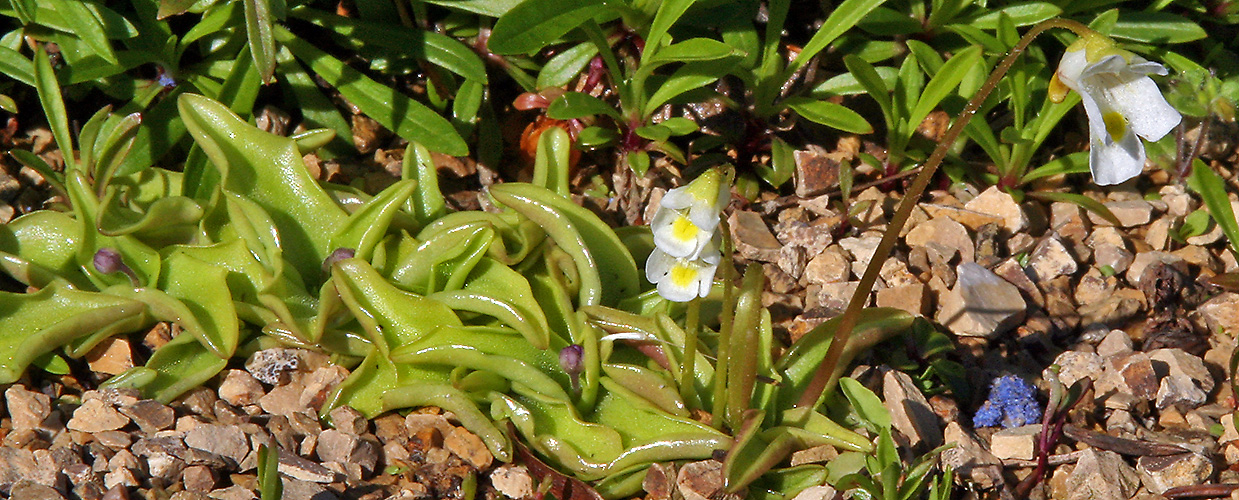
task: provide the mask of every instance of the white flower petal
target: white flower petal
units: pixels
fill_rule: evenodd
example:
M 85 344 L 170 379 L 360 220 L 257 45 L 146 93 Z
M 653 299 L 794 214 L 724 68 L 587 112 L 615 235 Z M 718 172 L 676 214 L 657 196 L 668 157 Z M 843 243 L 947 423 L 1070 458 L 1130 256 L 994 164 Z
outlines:
M 720 243 L 721 236 L 715 233 L 715 237 L 709 240 L 698 255 L 697 259 L 709 266 L 717 266 L 721 260 Z
M 698 285 L 699 283 L 698 294 L 699 298 L 708 296 L 713 284 L 714 277 L 717 270 L 717 262 L 712 265 L 703 265 L 699 270 Z
M 1163 65 L 1149 61 L 1139 56 L 1132 56 L 1127 69 L 1134 72 L 1147 75 L 1148 74 L 1155 74 L 1160 76 L 1164 76 L 1168 74 L 1168 70 Z
M 1111 185 L 1121 183 L 1141 173 L 1145 157 L 1143 146 L 1127 124 L 1123 123 L 1122 130 L 1108 130 L 1104 116 L 1118 112 L 1110 107 L 1111 102 L 1096 99 L 1093 93 L 1081 93 L 1082 101 L 1088 117 L 1090 133 L 1090 166 L 1096 185 Z M 1117 141 L 1111 132 L 1119 132 Z M 1124 119 L 1119 112 L 1118 120 Z
M 656 249 L 647 261 L 646 268 L 647 279 L 656 285 L 657 291 L 664 299 L 677 302 L 683 302 L 708 295 L 717 266 L 717 258 L 711 263 L 701 260 L 674 258 Z
M 708 200 L 698 199 L 694 199 L 691 207 L 689 211 L 689 218 L 699 227 L 708 232 L 713 232 L 719 222 L 720 214 Z
M 1155 82 L 1146 75 L 1153 74 L 1163 75 L 1168 72 L 1162 65 L 1148 61 L 1133 54 L 1114 51 L 1090 63 L 1084 49 L 1066 52 L 1055 75 L 1061 82 L 1081 95 L 1089 123 L 1090 139 L 1090 165 L 1096 184 L 1109 185 L 1121 183 L 1141 173 L 1146 157 L 1143 145 L 1137 136 L 1150 140 L 1160 139 L 1176 127 L 1181 120 L 1181 116 L 1166 100 Z
M 1107 77 L 1115 77 L 1127 72 L 1128 62 L 1122 55 L 1117 54 L 1113 54 L 1104 57 L 1097 61 L 1088 64 L 1080 74 L 1079 79 L 1082 85 L 1088 86 L 1088 80 L 1096 78 L 1100 76 Z
M 730 202 L 731 196 L 731 187 L 729 182 L 720 182 L 714 209 L 717 212 L 722 212 Z
M 1109 91 L 1113 107 L 1127 119 L 1132 130 L 1141 137 L 1151 141 L 1159 140 L 1176 127 L 1181 121 L 1181 114 L 1169 104 L 1154 81 L 1147 77 L 1141 77 L 1114 88 Z
M 1109 134 L 1107 133 L 1103 118 L 1103 112 L 1100 106 L 1108 104 L 1103 101 L 1099 102 L 1098 97 L 1089 92 L 1077 91 L 1081 97 L 1081 103 L 1085 109 L 1089 127 L 1090 135 L 1090 142 L 1099 138 L 1107 138 Z
M 688 186 L 682 186 L 670 190 L 665 193 L 660 202 L 660 207 L 669 209 L 680 210 L 688 208 L 692 205 L 694 197 L 688 191 Z
M 1143 145 L 1133 132 L 1129 131 L 1118 141 L 1111 141 L 1107 138 L 1102 140 L 1095 137 L 1091 140 L 1090 159 L 1090 166 L 1096 185 L 1112 185 L 1124 182 L 1142 173 L 1146 157 Z
M 691 258 L 696 256 L 712 236 L 712 231 L 704 231 L 693 222 L 685 215 L 684 211 L 660 208 L 650 226 L 653 234 L 656 247 L 674 257 Z
M 648 258 L 645 267 L 647 281 L 654 283 L 660 283 L 669 273 L 671 268 L 677 260 L 656 247 Z
M 1081 50 L 1068 51 L 1064 55 L 1057 70 L 1058 76 L 1061 82 L 1073 90 L 1080 92 L 1079 80 L 1084 70 L 1088 65 L 1085 52 L 1082 48 Z
M 687 302 L 699 296 L 700 290 L 699 270 L 693 267 L 677 264 L 665 278 L 657 283 L 656 288 L 660 296 L 668 300 L 676 302 Z

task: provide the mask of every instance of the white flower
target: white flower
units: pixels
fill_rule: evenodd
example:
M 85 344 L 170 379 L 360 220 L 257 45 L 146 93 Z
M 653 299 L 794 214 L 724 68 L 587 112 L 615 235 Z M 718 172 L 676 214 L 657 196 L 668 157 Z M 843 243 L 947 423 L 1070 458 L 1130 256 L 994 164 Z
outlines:
M 668 254 L 675 257 L 690 258 L 700 253 L 712 237 L 714 227 L 705 228 L 693 222 L 690 211 L 670 209 L 665 205 L 666 199 L 673 193 L 669 192 L 664 198 L 664 204 L 656 213 L 654 218 L 650 225 L 652 230 L 656 247 Z M 714 225 L 719 221 L 715 220 Z
M 693 258 L 703 250 L 711 239 L 719 222 L 721 212 L 729 200 L 729 183 L 723 182 L 723 175 L 716 170 L 711 170 L 704 173 L 688 185 L 668 191 L 664 196 L 651 224 L 655 245 L 670 256 L 684 258 Z
M 670 255 L 659 248 L 655 248 L 646 262 L 646 276 L 649 281 L 656 284 L 657 293 L 665 299 L 677 302 L 686 302 L 698 297 L 708 296 L 721 257 L 716 244 L 712 240 L 696 258 L 678 258 Z
M 720 214 L 728 203 L 731 177 L 731 169 L 712 169 L 702 173 L 688 185 L 668 191 L 664 196 L 651 224 L 655 247 L 646 262 L 646 276 L 664 299 L 679 302 L 685 302 L 708 295 L 719 263 L 721 259 L 716 231 L 720 222 Z
M 1147 74 L 1165 75 L 1168 71 L 1161 65 L 1113 47 L 1113 42 L 1099 35 L 1083 38 L 1068 48 L 1061 61 L 1051 86 L 1051 99 L 1061 100 L 1065 93 L 1057 84 L 1064 85 L 1080 94 L 1089 121 L 1090 137 L 1090 167 L 1097 185 L 1109 185 L 1121 183 L 1141 173 L 1146 159 L 1144 148 L 1137 135 L 1152 142 L 1160 139 L 1180 123 L 1181 116 L 1166 100 L 1155 83 Z

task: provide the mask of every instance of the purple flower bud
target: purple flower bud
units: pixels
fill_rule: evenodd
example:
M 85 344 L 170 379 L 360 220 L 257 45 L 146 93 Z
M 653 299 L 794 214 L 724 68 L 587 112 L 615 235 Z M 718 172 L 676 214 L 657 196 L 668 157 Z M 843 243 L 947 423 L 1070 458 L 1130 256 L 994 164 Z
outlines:
M 559 355 L 559 362 L 561 367 L 570 377 L 572 385 L 574 391 L 579 391 L 579 374 L 583 371 L 584 365 L 583 359 L 584 353 L 583 346 L 576 344 L 572 344 L 560 350 Z
M 177 83 L 175 79 L 168 69 L 161 65 L 156 65 L 157 75 L 156 83 L 167 90 L 177 87 Z
M 559 362 L 562 369 L 567 373 L 571 375 L 578 374 L 583 370 L 583 356 L 584 352 L 582 346 L 577 344 L 573 344 L 561 349 L 559 356 Z
M 98 250 L 93 258 L 93 264 L 96 270 L 102 274 L 111 274 L 117 272 L 122 272 L 129 277 L 132 284 L 135 288 L 142 286 L 141 285 L 137 275 L 130 267 L 124 264 L 123 257 L 116 249 L 108 247 L 103 247 Z
M 335 263 L 344 260 L 354 258 L 357 252 L 354 249 L 341 247 L 334 250 L 324 261 L 322 267 L 323 274 L 328 274 Z
M 124 265 L 122 256 L 115 249 L 108 247 L 103 247 L 98 250 L 94 256 L 93 260 L 93 264 L 96 270 L 103 274 L 110 274 L 120 271 Z

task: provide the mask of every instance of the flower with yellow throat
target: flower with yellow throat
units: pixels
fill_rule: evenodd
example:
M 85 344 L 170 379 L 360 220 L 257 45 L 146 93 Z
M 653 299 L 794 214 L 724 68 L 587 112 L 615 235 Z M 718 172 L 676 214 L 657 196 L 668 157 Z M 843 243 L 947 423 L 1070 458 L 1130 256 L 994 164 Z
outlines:
M 650 224 L 656 246 L 670 256 L 682 258 L 692 258 L 701 252 L 712 238 L 720 219 L 720 214 L 728 201 L 729 182 L 725 174 L 715 168 L 703 173 L 688 185 L 670 190 L 663 196 L 659 208 Z
M 651 224 L 655 248 L 646 262 L 646 278 L 655 284 L 659 295 L 668 300 L 679 302 L 686 302 L 709 293 L 717 267 L 721 259 L 718 246 L 717 230 L 723 209 L 729 200 L 730 172 L 712 168 L 687 185 L 668 191 L 664 196 Z
M 698 297 L 708 296 L 721 256 L 717 246 L 712 239 L 696 258 L 679 258 L 671 256 L 658 248 L 654 249 L 646 263 L 646 277 L 652 283 L 656 284 L 656 289 L 659 295 L 668 300 L 676 302 L 687 302 Z
M 1115 47 L 1113 41 L 1098 33 L 1083 36 L 1068 48 L 1050 84 L 1049 98 L 1060 103 L 1070 89 L 1080 94 L 1088 118 L 1090 134 L 1090 166 L 1095 182 L 1101 186 L 1121 183 L 1141 173 L 1146 159 L 1145 148 L 1138 137 L 1151 141 L 1159 140 L 1180 123 L 1181 115 L 1167 101 L 1156 84 L 1148 75 L 1167 75 L 1167 70 L 1161 65 Z

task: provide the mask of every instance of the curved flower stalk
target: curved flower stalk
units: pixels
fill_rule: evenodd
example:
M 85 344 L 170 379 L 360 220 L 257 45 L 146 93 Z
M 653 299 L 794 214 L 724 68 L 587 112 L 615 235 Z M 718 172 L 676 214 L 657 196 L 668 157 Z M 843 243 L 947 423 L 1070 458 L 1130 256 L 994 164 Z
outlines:
M 1048 98 L 1055 102 L 1062 102 L 1070 88 L 1080 94 L 1088 118 L 1090 135 L 1090 166 L 1095 182 L 1100 185 L 1118 184 L 1138 175 L 1143 168 L 1147 154 L 1138 137 L 1151 141 L 1158 141 L 1181 122 L 1181 115 L 1167 101 L 1156 84 L 1148 75 L 1167 75 L 1167 70 L 1163 66 L 1116 47 L 1111 39 L 1090 31 L 1068 47 L 1051 82 Z
M 1161 110 L 1162 95 L 1151 96 L 1147 94 L 1151 80 L 1146 75 L 1154 72 L 1153 65 L 1114 48 L 1113 42 L 1075 20 L 1056 18 L 1044 21 L 1031 28 L 999 64 L 949 127 L 905 194 L 880 241 L 840 321 L 833 341 L 811 382 L 804 389 L 796 404 L 801 407 L 815 407 L 825 392 L 865 307 L 870 292 L 886 259 L 892 252 L 902 229 L 946 155 L 969 121 L 1018 58 L 1035 38 L 1051 28 L 1068 29 L 1080 36 L 1082 41 L 1070 46 L 1068 54 L 1083 52 L 1085 66 L 1075 73 L 1079 63 L 1067 57 L 1056 78 L 1062 85 L 1068 85 L 1064 78 L 1079 85 L 1084 101 L 1092 100 L 1100 112 L 1103 102 L 1107 112 L 1119 112 L 1118 116 L 1110 115 L 1112 121 L 1122 117 L 1122 127 L 1151 136 L 1172 121 L 1170 128 L 1179 121 L 1177 111 L 1173 117 Z M 1118 179 L 1131 170 L 1132 160 L 1121 164 L 1105 163 L 1123 155 L 1107 156 L 1096 150 L 1089 164 L 1094 174 L 1102 173 L 1099 184 Z M 1118 143 L 1127 138 L 1129 131 L 1105 126 L 1106 113 L 1096 113 L 1102 129 L 1109 137 L 1110 131 L 1121 132 Z M 1139 160 L 1136 174 L 1143 165 L 1144 151 L 1137 141 L 1138 151 L 1129 149 Z M 1140 93 L 1143 97 L 1152 99 L 1153 105 L 1142 103 L 1132 97 L 1131 93 Z M 1056 92 L 1052 84 L 1050 97 L 1062 97 L 1065 91 L 1060 86 Z M 1117 56 L 1127 64 L 1115 67 L 1117 60 L 1108 57 Z M 1098 123 L 1090 113 L 1090 123 Z M 1099 128 L 1091 126 L 1094 135 Z

